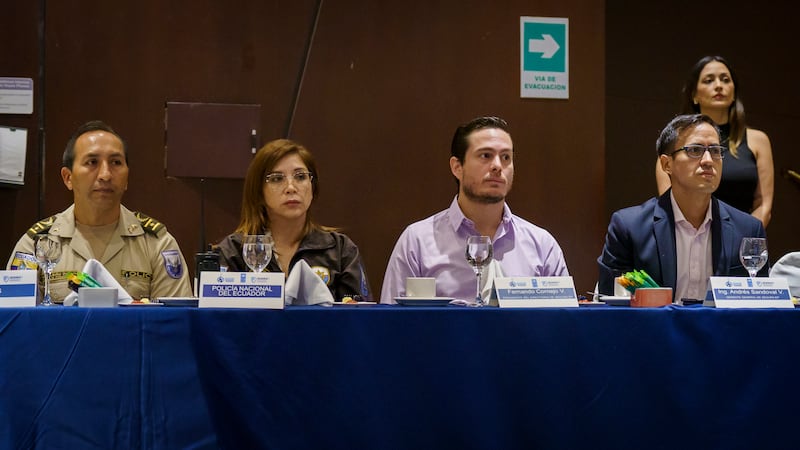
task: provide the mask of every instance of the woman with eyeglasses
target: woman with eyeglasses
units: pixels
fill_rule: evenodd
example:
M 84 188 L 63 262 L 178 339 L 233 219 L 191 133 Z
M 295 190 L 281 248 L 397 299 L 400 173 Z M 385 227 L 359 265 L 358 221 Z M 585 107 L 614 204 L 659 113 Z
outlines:
M 319 192 L 319 176 L 313 156 L 304 146 L 290 140 L 280 139 L 269 142 L 260 149 L 249 166 L 244 183 L 240 223 L 235 232 L 229 235 L 214 248 L 220 253 L 220 264 L 229 271 L 244 272 L 249 270 L 242 257 L 242 235 L 255 234 L 271 234 L 274 241 L 273 255 L 266 270 L 272 272 L 282 272 L 287 276 L 294 265 L 302 259 L 325 281 L 335 300 L 339 301 L 346 297 L 358 297 L 362 300 L 371 301 L 369 286 L 358 248 L 349 237 L 332 228 L 319 225 L 312 220 L 309 208 Z
M 770 220 L 774 190 L 774 172 L 772 150 L 769 138 L 764 132 L 746 126 L 744 108 L 739 95 L 740 88 L 737 77 L 730 64 L 721 56 L 707 56 L 700 59 L 692 68 L 683 87 L 684 104 L 683 114 L 700 113 L 709 116 L 721 130 L 721 144 L 727 147 L 720 184 L 713 196 L 728 204 L 749 213 L 760 220 L 766 228 Z M 659 194 L 665 192 L 670 186 L 670 179 L 656 160 L 656 177 Z

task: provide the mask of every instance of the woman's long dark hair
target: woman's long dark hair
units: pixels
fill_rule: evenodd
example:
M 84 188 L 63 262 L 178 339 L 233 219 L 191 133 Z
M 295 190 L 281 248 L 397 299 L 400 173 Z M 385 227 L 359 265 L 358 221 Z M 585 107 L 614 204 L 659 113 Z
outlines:
M 741 90 L 738 78 L 730 63 L 721 56 L 705 56 L 698 61 L 692 68 L 687 77 L 682 91 L 684 100 L 682 114 L 692 114 L 701 113 L 699 104 L 695 104 L 694 100 L 700 75 L 703 69 L 708 63 L 716 61 L 721 63 L 726 66 L 731 76 L 734 88 L 734 100 L 731 104 L 728 110 L 728 122 L 730 126 L 729 142 L 721 144 L 728 146 L 728 151 L 735 157 L 737 157 L 737 149 L 743 140 L 746 132 L 745 111 L 739 95 Z

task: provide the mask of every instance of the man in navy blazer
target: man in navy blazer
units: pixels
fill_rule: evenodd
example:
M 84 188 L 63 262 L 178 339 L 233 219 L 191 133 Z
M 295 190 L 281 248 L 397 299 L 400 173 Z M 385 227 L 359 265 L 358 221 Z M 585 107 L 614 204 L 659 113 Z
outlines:
M 661 286 L 673 288 L 674 299 L 705 299 L 708 276 L 749 276 L 739 260 L 739 247 L 743 237 L 766 237 L 765 229 L 759 220 L 711 196 L 718 186 L 722 168 L 722 162 L 726 149 L 720 145 L 719 130 L 710 118 L 703 114 L 677 116 L 663 130 L 657 142 L 657 149 L 662 169 L 670 176 L 672 188 L 659 197 L 653 198 L 640 205 L 619 210 L 612 215 L 603 251 L 598 260 L 599 270 L 598 293 L 613 295 L 615 277 L 635 269 L 644 270 Z M 758 274 L 767 277 L 769 268 L 765 266 Z

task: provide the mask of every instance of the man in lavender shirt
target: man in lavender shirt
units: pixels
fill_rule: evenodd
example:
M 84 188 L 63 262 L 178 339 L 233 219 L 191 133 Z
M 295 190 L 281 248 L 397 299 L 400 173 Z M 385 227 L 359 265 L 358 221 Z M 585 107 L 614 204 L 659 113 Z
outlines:
M 561 248 L 550 233 L 511 213 L 505 199 L 512 186 L 514 173 L 513 158 L 513 144 L 505 120 L 495 117 L 480 117 L 458 127 L 452 141 L 450 163 L 451 172 L 458 182 L 458 194 L 447 209 L 407 227 L 398 239 L 387 266 L 381 293 L 381 303 L 395 304 L 395 297 L 405 296 L 405 282 L 407 277 L 435 277 L 437 296 L 468 300 L 475 299 L 475 274 L 465 257 L 466 239 L 473 234 L 493 237 L 493 259 L 499 263 L 504 276 L 569 276 Z

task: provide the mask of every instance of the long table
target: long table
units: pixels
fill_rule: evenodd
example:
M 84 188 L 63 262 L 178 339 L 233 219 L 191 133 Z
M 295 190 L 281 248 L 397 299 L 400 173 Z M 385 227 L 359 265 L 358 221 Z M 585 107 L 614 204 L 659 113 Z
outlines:
M 800 310 L 719 310 L 697 307 L 670 307 L 658 309 L 598 308 L 563 309 L 423 308 L 376 306 L 370 307 L 293 307 L 282 311 L 138 307 L 103 309 L 62 308 L 0 309 L 0 448 L 185 448 L 364 449 L 461 448 L 490 449 L 541 448 L 794 448 L 800 396 L 792 383 L 800 374 Z

